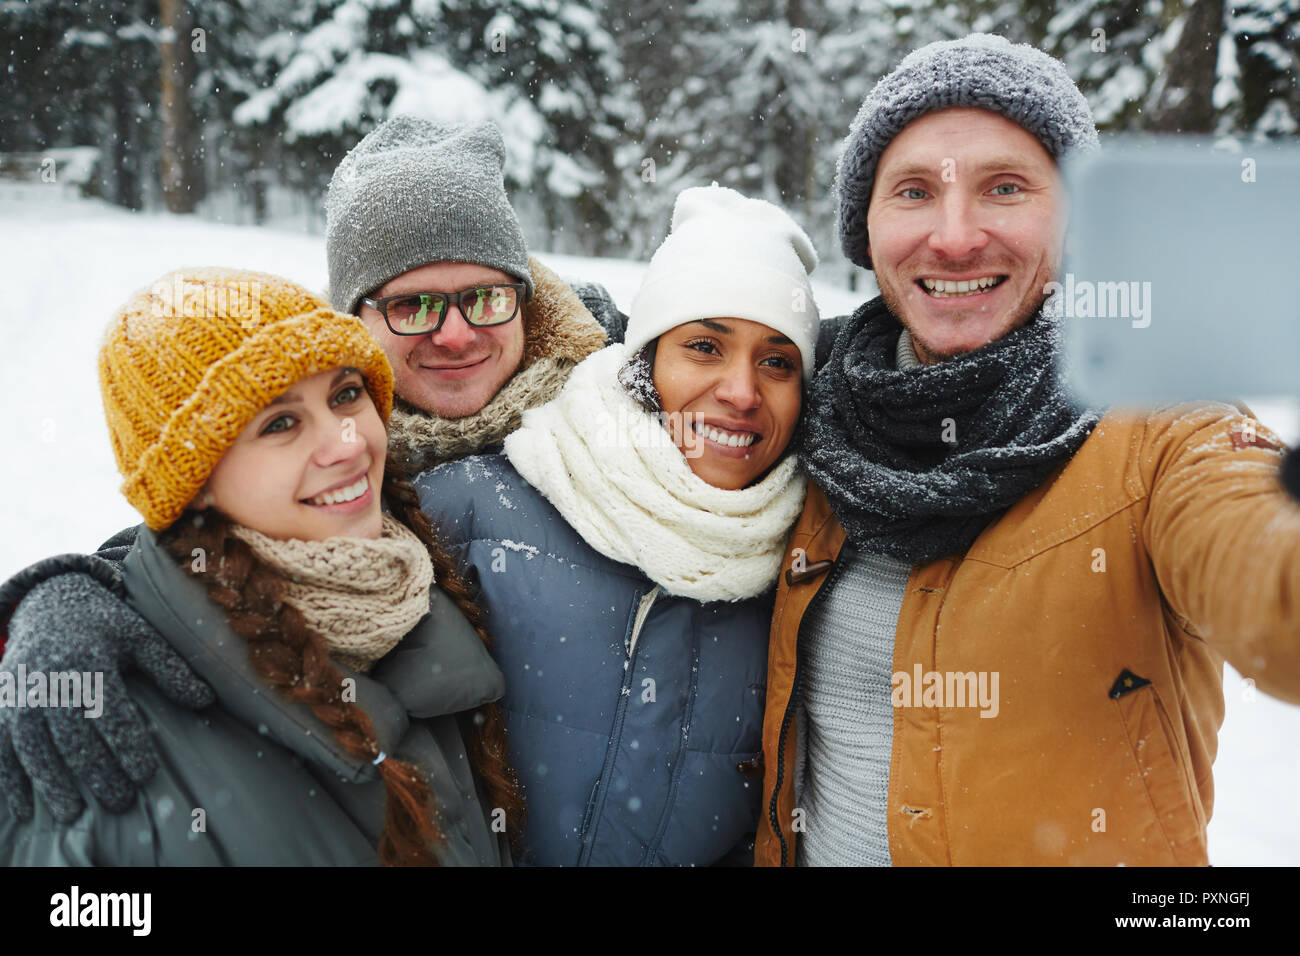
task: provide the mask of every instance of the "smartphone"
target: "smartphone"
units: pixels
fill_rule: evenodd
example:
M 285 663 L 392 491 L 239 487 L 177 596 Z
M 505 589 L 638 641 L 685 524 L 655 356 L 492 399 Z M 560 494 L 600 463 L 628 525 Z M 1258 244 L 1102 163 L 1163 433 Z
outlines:
M 1062 168 L 1070 203 L 1062 275 L 1048 287 L 1045 308 L 1061 318 L 1066 351 L 1065 382 L 1083 401 L 1103 405 L 1144 405 L 1183 400 L 1226 400 L 1243 395 L 1300 396 L 1300 145 L 1293 141 L 1227 144 L 1197 137 L 1110 137 L 1096 152 L 1067 161 Z

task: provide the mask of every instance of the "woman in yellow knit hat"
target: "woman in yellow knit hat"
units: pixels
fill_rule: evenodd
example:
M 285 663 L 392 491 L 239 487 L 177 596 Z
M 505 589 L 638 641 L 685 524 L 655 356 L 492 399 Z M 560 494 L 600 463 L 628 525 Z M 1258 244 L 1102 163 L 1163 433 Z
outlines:
M 151 627 L 212 688 L 211 704 L 194 713 L 148 681 L 127 675 L 128 692 L 153 725 L 159 766 L 124 814 L 106 813 L 88 796 L 78 819 L 60 821 L 40 800 L 26 810 L 0 807 L 0 864 L 60 865 L 417 864 L 508 864 L 508 839 L 522 813 L 495 704 L 504 691 L 475 607 L 420 510 L 414 490 L 387 461 L 385 424 L 393 404 L 393 375 L 383 352 L 357 318 L 338 314 L 308 291 L 273 275 L 205 268 L 172 273 L 133 296 L 109 324 L 100 354 L 99 375 L 110 434 L 126 497 L 146 522 L 120 569 L 97 556 L 62 556 L 34 566 L 0 588 L 0 611 L 9 611 L 8 632 L 66 633 L 107 622 L 124 633 Z M 78 707 L 89 722 L 105 714 L 93 674 L 76 674 L 80 700 L 33 700 L 34 681 L 0 683 L 0 706 Z M 0 753 L 0 774 L 21 768 L 35 778 L 54 752 Z M 87 732 L 88 748 L 113 737 Z

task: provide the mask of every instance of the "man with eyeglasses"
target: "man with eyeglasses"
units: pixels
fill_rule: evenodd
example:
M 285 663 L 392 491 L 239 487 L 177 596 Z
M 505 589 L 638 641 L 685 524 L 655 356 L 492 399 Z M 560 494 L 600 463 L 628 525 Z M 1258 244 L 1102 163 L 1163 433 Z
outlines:
M 592 283 L 570 286 L 528 254 L 516 214 L 504 191 L 505 141 L 494 123 L 441 124 L 401 115 L 378 126 L 342 160 L 331 182 L 326 200 L 330 298 L 337 309 L 359 315 L 383 347 L 394 369 L 397 405 L 390 423 L 390 441 L 417 471 L 494 447 L 518 426 L 523 410 L 547 402 L 559 392 L 574 365 L 605 344 L 606 334 L 620 340 L 625 320 L 603 288 Z
M 601 285 L 566 283 L 529 254 L 503 184 L 504 141 L 493 123 L 440 124 L 405 116 L 390 119 L 368 134 L 341 162 L 327 191 L 327 249 L 331 302 L 337 310 L 359 315 L 385 350 L 395 374 L 395 405 L 389 420 L 390 449 L 411 474 L 498 446 L 520 423 L 524 411 L 553 399 L 579 361 L 606 345 L 607 336 L 621 340 L 626 321 Z M 119 813 L 135 803 L 135 788 L 150 779 L 157 763 L 147 728 L 136 720 L 122 681 L 106 682 L 103 720 L 95 722 L 99 739 L 86 742 L 85 729 L 66 720 L 71 711 L 46 710 L 46 721 L 0 720 L 0 752 L 9 734 L 20 751 L 62 756 L 29 762 L 32 767 L 67 767 L 109 809 Z M 142 618 L 133 623 L 110 620 L 96 633 L 32 635 L 22 648 L 13 640 L 4 660 L 24 660 L 32 673 L 67 668 L 43 666 L 53 661 L 106 662 L 108 667 L 145 672 L 175 701 L 202 708 L 211 694 Z M 73 781 L 48 770 L 30 783 L 60 822 L 72 822 L 81 814 L 83 802 Z M 20 766 L 0 759 L 0 783 L 17 818 L 29 816 L 32 797 Z M 110 538 L 92 558 L 108 585 L 134 542 L 135 526 Z M 117 646 L 120 634 L 132 634 L 131 646 Z

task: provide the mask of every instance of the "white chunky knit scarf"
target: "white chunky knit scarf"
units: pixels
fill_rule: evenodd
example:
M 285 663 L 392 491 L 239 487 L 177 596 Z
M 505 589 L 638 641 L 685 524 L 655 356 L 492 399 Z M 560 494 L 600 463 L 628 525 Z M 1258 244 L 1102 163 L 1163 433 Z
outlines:
M 521 475 L 540 491 L 593 549 L 611 559 L 635 566 L 668 592 L 701 601 L 739 600 L 759 595 L 774 582 L 781 566 L 786 539 L 802 508 L 806 482 L 793 453 L 778 462 L 761 482 L 740 490 L 719 489 L 697 477 L 656 416 L 644 410 L 617 382 L 618 372 L 629 356 L 621 343 L 599 351 L 578 366 L 555 401 L 524 413 L 522 426 L 505 440 L 504 452 Z
M 283 601 L 299 611 L 310 629 L 323 637 L 336 661 L 364 673 L 399 642 L 429 610 L 429 592 L 434 579 L 432 562 L 427 548 L 412 531 L 390 514 L 384 514 L 381 534 L 379 538 L 337 537 L 320 541 L 276 540 L 244 526 L 233 526 L 230 532 L 246 542 L 257 558 L 283 577 Z

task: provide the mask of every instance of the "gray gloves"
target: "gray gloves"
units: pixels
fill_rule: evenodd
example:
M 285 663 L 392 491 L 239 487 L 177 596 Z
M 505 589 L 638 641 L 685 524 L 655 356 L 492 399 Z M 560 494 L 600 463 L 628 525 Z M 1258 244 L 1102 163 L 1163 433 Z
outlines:
M 135 801 L 135 788 L 150 779 L 158 764 L 148 728 L 130 698 L 122 674 L 134 670 L 143 674 L 176 704 L 197 711 L 215 702 L 210 687 L 197 677 L 167 642 L 121 597 L 118 571 L 108 562 L 92 556 L 67 555 L 41 562 L 0 587 L 0 614 L 17 599 L 8 627 L 8 639 L 0 670 L 10 675 L 64 672 L 102 674 L 102 714 L 86 717 L 88 707 L 0 707 L 0 784 L 13 817 L 26 821 L 33 815 L 33 786 L 59 823 L 70 824 L 80 816 L 85 806 L 75 781 L 82 781 L 106 809 L 121 813 Z

